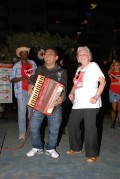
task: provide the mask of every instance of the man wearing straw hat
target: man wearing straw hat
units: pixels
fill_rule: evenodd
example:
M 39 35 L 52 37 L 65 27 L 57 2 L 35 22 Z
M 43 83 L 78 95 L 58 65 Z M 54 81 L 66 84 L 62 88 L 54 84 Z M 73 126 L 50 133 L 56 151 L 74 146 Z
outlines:
M 28 91 L 28 82 L 30 82 L 35 72 L 35 70 L 37 67 L 34 61 L 28 59 L 28 55 L 30 51 L 30 48 L 26 47 L 21 47 L 16 49 L 16 53 L 17 57 L 19 57 L 20 60 L 14 64 L 10 77 L 10 81 L 14 83 L 14 89 L 15 97 L 17 98 L 18 108 L 18 119 L 19 135 L 19 139 L 25 139 L 26 127 L 26 120 L 27 106 L 29 98 Z

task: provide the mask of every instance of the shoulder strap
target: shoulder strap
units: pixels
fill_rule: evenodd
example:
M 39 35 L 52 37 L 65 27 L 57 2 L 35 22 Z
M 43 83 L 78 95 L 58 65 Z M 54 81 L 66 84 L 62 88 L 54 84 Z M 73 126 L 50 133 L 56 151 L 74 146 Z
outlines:
M 57 71 L 56 69 L 58 80 L 59 82 L 61 80 L 62 74 L 64 71 L 64 69 L 60 67 L 58 67 Z

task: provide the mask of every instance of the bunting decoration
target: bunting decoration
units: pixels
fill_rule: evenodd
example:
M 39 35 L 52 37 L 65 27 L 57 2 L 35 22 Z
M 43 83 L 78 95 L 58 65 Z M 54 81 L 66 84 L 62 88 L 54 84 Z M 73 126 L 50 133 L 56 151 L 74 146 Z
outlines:
M 37 52 L 37 56 L 39 60 L 43 60 L 45 51 L 43 50 L 45 49 L 41 49 Z

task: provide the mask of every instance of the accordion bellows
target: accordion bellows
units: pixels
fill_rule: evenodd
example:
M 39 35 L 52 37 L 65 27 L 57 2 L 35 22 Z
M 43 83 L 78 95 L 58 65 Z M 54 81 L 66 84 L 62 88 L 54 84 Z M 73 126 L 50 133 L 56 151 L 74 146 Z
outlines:
M 33 108 L 38 111 L 39 111 L 48 116 L 52 115 L 52 114 L 54 111 L 56 107 L 55 106 L 55 102 L 59 96 L 60 96 L 64 89 L 64 85 L 49 78 L 42 75 L 38 75 L 38 77 L 35 84 L 32 94 L 29 100 L 28 105 L 29 106 L 32 108 Z

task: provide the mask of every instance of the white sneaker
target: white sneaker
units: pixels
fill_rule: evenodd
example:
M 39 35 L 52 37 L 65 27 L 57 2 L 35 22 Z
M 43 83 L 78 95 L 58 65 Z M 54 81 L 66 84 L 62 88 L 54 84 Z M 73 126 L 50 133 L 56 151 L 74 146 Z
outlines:
M 48 155 L 52 157 L 53 158 L 58 158 L 59 156 L 59 154 L 54 150 L 56 149 L 52 149 L 50 150 L 46 150 L 46 155 Z
M 19 137 L 19 139 L 25 139 L 25 135 L 24 134 L 20 134 Z
M 32 148 L 26 155 L 29 157 L 32 157 L 36 155 L 37 154 L 42 154 L 43 153 L 43 149 Z

